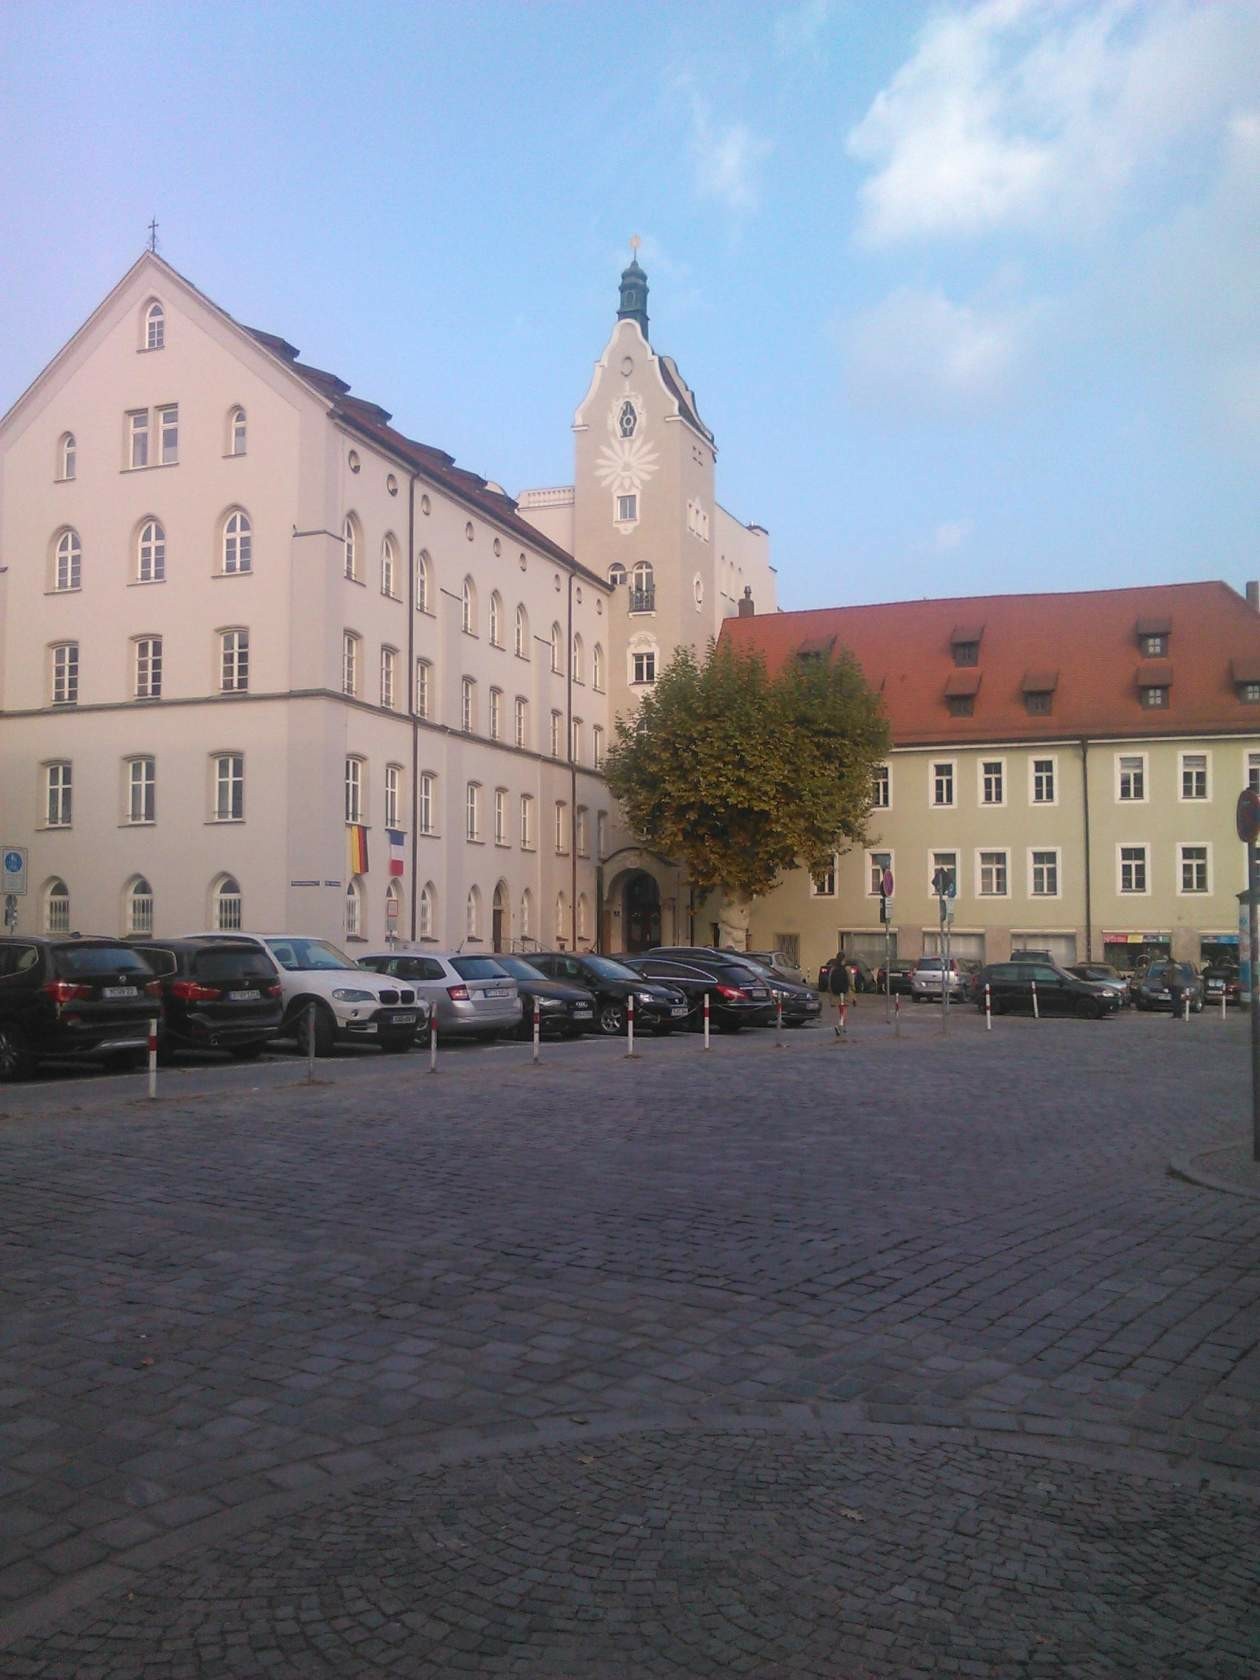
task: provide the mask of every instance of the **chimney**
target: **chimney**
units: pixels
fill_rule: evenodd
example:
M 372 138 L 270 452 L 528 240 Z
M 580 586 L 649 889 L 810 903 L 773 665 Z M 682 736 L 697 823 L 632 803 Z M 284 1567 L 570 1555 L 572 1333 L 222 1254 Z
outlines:
M 1254 610 L 1260 613 L 1260 581 L 1248 581 L 1246 585 L 1246 598 L 1248 605 Z
M 745 585 L 743 596 L 738 603 L 737 613 L 740 618 L 755 616 L 755 605 L 752 597 L 751 586 Z M 1257 598 L 1253 603 L 1260 611 L 1260 585 L 1248 585 L 1248 599 L 1252 599 L 1251 592 L 1254 587 L 1258 592 Z

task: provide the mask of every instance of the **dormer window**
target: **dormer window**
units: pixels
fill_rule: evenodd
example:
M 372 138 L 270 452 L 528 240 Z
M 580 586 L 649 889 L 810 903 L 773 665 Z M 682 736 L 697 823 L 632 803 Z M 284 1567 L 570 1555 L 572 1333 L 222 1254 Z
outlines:
M 1168 655 L 1172 621 L 1168 615 L 1142 615 L 1137 621 L 1135 628 L 1139 651 L 1142 659 L 1162 659 Z
M 950 639 L 953 662 L 956 667 L 973 667 L 979 664 L 979 650 L 983 632 L 983 624 L 960 624 L 953 628 Z
M 1054 692 L 1057 686 L 1057 671 L 1033 670 L 1025 673 L 1021 686 L 1028 715 L 1048 715 L 1052 712 Z
M 1167 708 L 1173 673 L 1171 665 L 1166 663 L 1152 663 L 1139 666 L 1136 680 L 1139 702 L 1144 708 L 1158 709 Z
M 1166 636 L 1153 634 L 1140 637 L 1140 650 L 1144 658 L 1159 657 L 1167 652 L 1167 640 Z
M 1168 706 L 1168 686 L 1156 685 L 1148 685 L 1140 688 L 1139 693 L 1140 703 L 1146 708 L 1162 708 Z
M 949 695 L 947 699 L 948 712 L 951 717 L 971 717 L 974 713 L 974 695 Z
M 949 715 L 953 717 L 968 717 L 973 715 L 975 696 L 980 685 L 981 675 L 979 671 L 966 671 L 956 670 L 947 678 L 944 691 Z
M 618 427 L 619 435 L 624 439 L 632 438 L 635 432 L 637 424 L 637 415 L 633 402 L 627 399 L 623 403 L 619 412 L 618 421 Z
M 1231 660 L 1231 678 L 1238 700 L 1245 704 L 1260 704 L 1260 655 L 1250 657 L 1238 657 Z

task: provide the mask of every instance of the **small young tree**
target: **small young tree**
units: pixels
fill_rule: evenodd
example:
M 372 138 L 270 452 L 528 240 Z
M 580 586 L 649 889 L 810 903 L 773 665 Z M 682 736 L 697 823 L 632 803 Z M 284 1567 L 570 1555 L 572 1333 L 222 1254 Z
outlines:
M 689 650 L 680 648 L 634 716 L 618 720 L 606 765 L 607 781 L 639 839 L 685 864 L 695 887 L 723 892 L 722 941 L 744 944 L 753 899 L 770 890 L 783 873 L 799 865 L 821 871 L 834 852 L 865 841 L 874 769 L 887 752 L 889 736 L 881 705 L 847 652 L 828 660 L 794 661 L 772 678 L 759 653 L 720 645 L 701 666 Z

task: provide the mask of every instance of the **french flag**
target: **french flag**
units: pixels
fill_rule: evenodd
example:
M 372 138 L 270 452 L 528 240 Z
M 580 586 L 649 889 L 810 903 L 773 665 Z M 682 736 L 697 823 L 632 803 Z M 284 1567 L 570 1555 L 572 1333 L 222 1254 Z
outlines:
M 389 846 L 389 873 L 391 877 L 402 877 L 405 872 L 405 835 L 403 831 L 387 828 L 386 835 Z

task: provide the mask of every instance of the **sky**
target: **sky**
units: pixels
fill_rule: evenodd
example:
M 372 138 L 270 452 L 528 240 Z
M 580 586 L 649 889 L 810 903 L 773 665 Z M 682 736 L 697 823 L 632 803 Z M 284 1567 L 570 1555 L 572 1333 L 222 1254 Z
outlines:
M 10 405 L 137 257 L 155 216 L 161 254 L 234 317 L 280 334 L 394 414 L 396 425 L 512 490 L 571 481 L 571 418 L 611 327 L 630 235 L 641 237 L 654 348 L 675 357 L 718 441 L 718 498 L 734 515 L 769 528 L 784 608 L 935 596 L 1260 577 L 1260 0 L 997 0 L 930 5 L 891 0 L 526 3 L 293 3 L 8 0 L 0 9 L 0 411 Z

